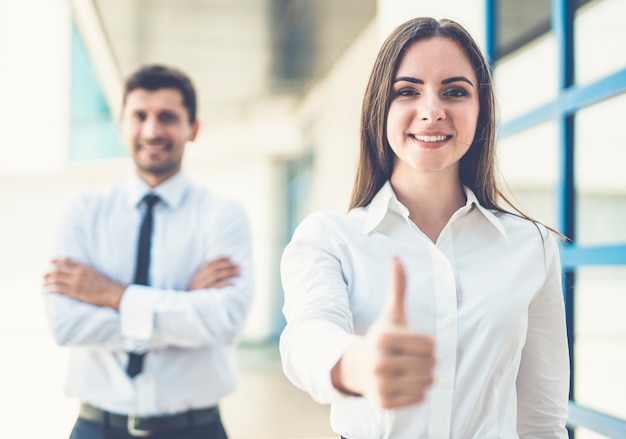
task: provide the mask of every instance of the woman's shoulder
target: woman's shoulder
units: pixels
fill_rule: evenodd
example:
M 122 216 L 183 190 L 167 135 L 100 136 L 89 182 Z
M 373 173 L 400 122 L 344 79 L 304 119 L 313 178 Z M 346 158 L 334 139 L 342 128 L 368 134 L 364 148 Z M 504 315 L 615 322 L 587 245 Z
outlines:
M 508 235 L 520 236 L 530 240 L 538 239 L 542 242 L 551 241 L 555 241 L 557 234 L 550 229 L 549 227 L 538 221 L 530 218 L 524 217 L 515 213 L 499 211 L 492 211 L 495 216 L 499 219 L 505 230 Z
M 338 234 L 352 233 L 363 228 L 363 222 L 358 214 L 355 214 L 354 210 L 347 213 L 333 211 L 319 210 L 308 214 L 298 225 L 293 235 L 306 233 L 322 234 L 322 236 L 330 236 Z

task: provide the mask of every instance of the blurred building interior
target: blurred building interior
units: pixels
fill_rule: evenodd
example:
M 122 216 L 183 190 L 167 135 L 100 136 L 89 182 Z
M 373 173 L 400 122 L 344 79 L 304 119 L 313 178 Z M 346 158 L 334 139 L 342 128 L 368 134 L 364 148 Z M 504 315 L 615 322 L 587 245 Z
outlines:
M 188 146 L 184 169 L 194 180 L 243 204 L 251 217 L 256 285 L 254 304 L 242 339 L 242 389 L 226 402 L 226 420 L 231 423 L 234 439 L 266 439 L 331 437 L 326 410 L 283 380 L 274 345 L 283 326 L 282 297 L 278 267 L 281 253 L 296 225 L 313 209 L 347 211 L 357 157 L 361 100 L 373 59 L 383 38 L 399 23 L 418 14 L 453 18 L 470 28 L 492 62 L 499 113 L 499 164 L 508 185 L 525 212 L 572 238 L 562 249 L 572 363 L 570 427 L 576 439 L 626 437 L 626 327 L 622 316 L 626 307 L 626 141 L 621 131 L 626 104 L 626 6 L 623 0 L 330 0 L 23 0 L 0 3 L 0 56 L 6 68 L 0 69 L 0 130 L 4 135 L 0 165 L 0 285 L 9 305 L 0 309 L 0 339 L 6 341 L 13 359 L 26 343 L 36 347 L 26 369 L 11 361 L 0 371 L 3 413 L 28 405 L 36 389 L 43 389 L 40 404 L 59 408 L 60 413 L 48 420 L 63 435 L 73 420 L 74 402 L 62 399 L 65 353 L 50 344 L 38 289 L 62 204 L 77 190 L 117 179 L 131 168 L 117 134 L 123 77 L 141 63 L 159 62 L 176 66 L 189 73 L 198 89 L 201 130 L 198 140 Z M 265 392 L 272 402 L 254 415 L 250 428 L 235 426 L 237 409 L 256 411 L 249 392 Z M 10 422 L 16 429 L 27 420 L 18 413 Z M 287 418 L 280 431 L 267 430 Z

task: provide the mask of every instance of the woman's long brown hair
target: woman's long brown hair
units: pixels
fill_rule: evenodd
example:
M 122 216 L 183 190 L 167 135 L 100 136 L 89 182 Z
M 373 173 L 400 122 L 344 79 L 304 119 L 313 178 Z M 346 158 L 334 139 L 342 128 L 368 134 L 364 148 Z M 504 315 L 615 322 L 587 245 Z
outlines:
M 492 79 L 489 67 L 479 47 L 473 38 L 464 27 L 454 21 L 447 19 L 438 20 L 428 17 L 421 17 L 407 21 L 395 29 L 384 42 L 375 60 L 362 102 L 360 153 L 354 186 L 349 208 L 361 207 L 369 204 L 376 193 L 391 176 L 395 156 L 387 140 L 386 123 L 391 97 L 393 80 L 402 57 L 410 45 L 417 41 L 437 37 L 447 38 L 457 43 L 469 59 L 477 78 L 479 102 L 480 106 L 475 137 L 469 149 L 460 162 L 459 170 L 461 183 L 473 191 L 481 205 L 489 209 L 512 213 L 537 223 L 537 221 L 525 214 L 508 199 L 500 188 L 496 175 L 495 131 L 496 129 L 495 102 Z M 502 202 L 514 212 L 511 212 L 503 207 Z M 548 228 L 563 238 L 557 231 Z

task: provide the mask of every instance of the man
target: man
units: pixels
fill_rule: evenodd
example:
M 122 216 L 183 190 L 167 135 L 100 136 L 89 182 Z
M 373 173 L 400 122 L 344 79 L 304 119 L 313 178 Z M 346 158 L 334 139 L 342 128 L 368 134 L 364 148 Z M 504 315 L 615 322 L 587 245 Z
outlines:
M 134 162 L 136 172 L 109 188 L 80 196 L 71 203 L 61 224 L 50 270 L 44 277 L 47 310 L 54 338 L 59 345 L 72 347 L 66 393 L 81 400 L 79 415 L 70 439 L 150 437 L 185 439 L 222 439 L 227 437 L 219 415 L 218 401 L 236 387 L 235 342 L 244 323 L 252 297 L 252 268 L 249 229 L 246 214 L 237 204 L 220 200 L 205 190 L 192 185 L 181 172 L 181 163 L 186 143 L 195 139 L 199 126 L 196 116 L 196 97 L 192 82 L 178 69 L 151 64 L 134 72 L 126 81 L 120 127 L 121 138 Z

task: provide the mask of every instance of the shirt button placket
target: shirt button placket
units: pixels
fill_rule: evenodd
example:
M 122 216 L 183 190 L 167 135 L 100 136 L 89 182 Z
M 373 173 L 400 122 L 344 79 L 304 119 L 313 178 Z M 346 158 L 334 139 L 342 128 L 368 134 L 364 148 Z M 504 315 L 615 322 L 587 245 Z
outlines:
M 431 419 L 429 427 L 429 437 L 449 437 L 453 402 L 453 385 L 455 377 L 456 357 L 456 348 L 458 341 L 458 337 L 456 325 L 457 305 L 456 283 L 453 270 L 446 255 L 442 252 L 435 255 L 434 262 L 434 269 L 437 279 L 437 308 L 436 354 L 438 359 L 436 368 L 437 378 L 431 395 L 432 407 L 439 415 Z

